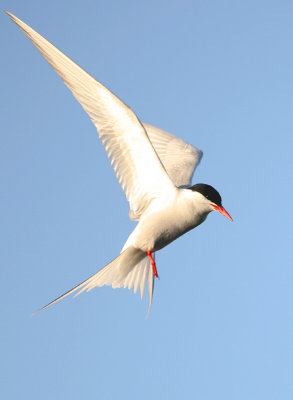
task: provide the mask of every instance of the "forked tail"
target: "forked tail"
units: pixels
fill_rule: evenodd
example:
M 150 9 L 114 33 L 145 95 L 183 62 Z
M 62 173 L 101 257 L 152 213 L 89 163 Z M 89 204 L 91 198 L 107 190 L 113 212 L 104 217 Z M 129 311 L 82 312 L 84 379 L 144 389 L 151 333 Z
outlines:
M 144 252 L 131 246 L 126 249 L 117 257 L 107 265 L 89 278 L 54 300 L 34 313 L 33 315 L 43 310 L 71 294 L 78 291 L 75 295 L 76 296 L 85 291 L 89 291 L 96 287 L 101 287 L 105 285 L 110 285 L 113 289 L 122 287 L 130 289 L 134 288 L 134 294 L 140 288 L 142 299 L 146 283 L 148 281 L 149 289 L 149 310 L 151 306 L 154 282 L 153 274 L 149 259 L 145 252 Z

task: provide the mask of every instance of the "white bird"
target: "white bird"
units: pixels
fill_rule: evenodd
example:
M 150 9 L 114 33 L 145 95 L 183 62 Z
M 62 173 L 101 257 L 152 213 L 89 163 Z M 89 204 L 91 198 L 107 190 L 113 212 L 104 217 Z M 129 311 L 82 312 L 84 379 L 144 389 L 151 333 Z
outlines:
M 141 123 L 133 111 L 117 97 L 39 34 L 15 16 L 7 12 L 13 22 L 17 24 L 61 78 L 89 116 L 96 128 L 121 187 L 124 191 L 130 207 L 129 217 L 138 222 L 135 228 L 128 238 L 119 256 L 89 278 L 39 310 L 42 310 L 74 292 L 78 291 L 77 295 L 84 291 L 89 291 L 94 288 L 109 285 L 115 288 L 124 287 L 129 289 L 134 288 L 135 294 L 139 287 L 142 298 L 147 281 L 149 294 L 149 309 L 151 305 L 154 285 L 154 276 L 158 277 L 156 266 L 154 259 L 154 253 L 203 222 L 211 211 L 216 210 L 232 220 L 222 205 L 221 196 L 212 186 L 204 184 L 190 186 L 193 174 L 202 157 L 202 152 L 196 148 L 171 134 L 148 124 Z

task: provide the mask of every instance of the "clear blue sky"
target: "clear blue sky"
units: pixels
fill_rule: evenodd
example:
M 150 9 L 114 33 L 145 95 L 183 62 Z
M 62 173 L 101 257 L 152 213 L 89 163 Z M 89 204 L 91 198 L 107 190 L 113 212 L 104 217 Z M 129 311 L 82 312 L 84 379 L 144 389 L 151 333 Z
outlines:
M 293 293 L 292 250 L 293 12 L 292 1 L 99 1 L 29 1 L 3 0 L 1 5 L 32 26 L 131 106 L 142 120 L 172 132 L 203 150 L 205 155 L 193 181 L 212 184 L 221 192 L 225 207 L 234 219 L 233 223 L 213 212 L 206 222 L 157 254 L 157 263 L 160 279 L 156 284 L 153 305 L 149 318 L 145 319 L 148 301 L 126 290 L 96 289 L 75 299 L 68 298 L 35 317 L 31 313 L 89 276 L 117 255 L 134 225 L 128 219 L 128 205 L 111 169 L 93 125 L 69 91 L 28 40 L 3 12 L 0 17 L 1 67 L 1 142 L 0 146 L 1 202 L 0 256 L 1 260 L 1 399 L 67 399 L 112 399 L 288 400 L 293 398 Z

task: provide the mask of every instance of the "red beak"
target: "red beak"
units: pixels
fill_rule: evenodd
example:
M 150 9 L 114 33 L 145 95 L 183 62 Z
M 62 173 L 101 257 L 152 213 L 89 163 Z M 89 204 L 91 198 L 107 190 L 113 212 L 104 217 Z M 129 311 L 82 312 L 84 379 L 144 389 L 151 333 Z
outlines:
M 223 215 L 232 221 L 233 221 L 232 217 L 229 214 L 224 208 L 225 207 L 216 206 L 218 205 L 213 205 L 213 208 L 217 211 L 218 211 Z

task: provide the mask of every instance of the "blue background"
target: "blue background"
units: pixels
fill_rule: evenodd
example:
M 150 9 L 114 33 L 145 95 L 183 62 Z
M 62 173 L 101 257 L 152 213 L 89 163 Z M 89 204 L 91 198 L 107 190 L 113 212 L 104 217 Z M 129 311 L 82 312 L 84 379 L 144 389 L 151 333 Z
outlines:
M 145 319 L 148 301 L 126 290 L 96 289 L 75 299 L 68 298 L 33 318 L 31 313 L 89 276 L 117 255 L 135 224 L 128 219 L 128 206 L 90 120 L 60 80 L 28 40 L 3 12 L 0 17 L 1 67 L 0 113 L 1 117 L 0 168 L 1 178 L 1 378 L 0 394 L 2 399 L 226 399 L 292 399 L 293 316 L 292 271 L 292 207 L 293 1 L 121 1 L 3 1 L 1 5 L 32 26 L 132 107 L 140 119 L 169 131 L 204 150 L 204 156 L 193 181 L 210 183 L 220 191 L 225 207 L 234 219 L 233 224 L 218 213 L 212 213 L 206 222 L 158 253 L 157 260 L 160 281 L 156 281 L 153 305 L 149 318 Z

